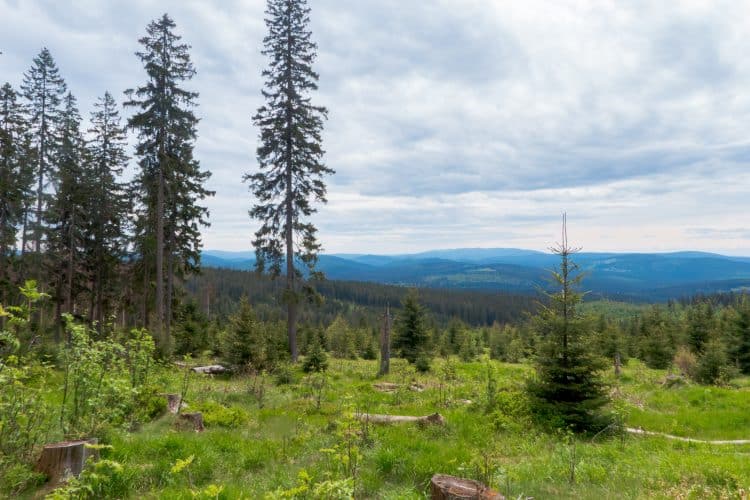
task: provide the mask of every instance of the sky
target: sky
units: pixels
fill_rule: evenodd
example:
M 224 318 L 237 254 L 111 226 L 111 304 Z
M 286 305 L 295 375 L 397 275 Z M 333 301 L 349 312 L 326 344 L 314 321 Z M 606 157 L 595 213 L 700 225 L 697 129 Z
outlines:
M 314 40 L 318 43 L 319 90 L 312 100 L 330 111 L 324 134 L 325 163 L 337 173 L 328 179 L 328 203 L 313 217 L 326 253 L 401 253 L 460 247 L 512 247 L 544 250 L 559 239 L 561 212 L 568 212 L 569 240 L 587 251 L 643 251 L 700 250 L 750 256 L 750 2 L 531 0 L 309 0 Z M 257 132 L 250 119 L 262 102 L 262 71 L 268 61 L 260 52 L 265 33 L 263 0 L 182 1 L 112 0 L 0 0 L 0 80 L 17 86 L 41 47 L 48 47 L 86 117 L 105 90 L 122 100 L 122 92 L 145 81 L 145 73 L 134 53 L 149 21 L 168 11 L 191 52 L 198 74 L 186 87 L 199 92 L 197 158 L 213 174 L 208 186 L 217 196 L 207 201 L 212 225 L 202 233 L 208 249 L 249 250 L 258 223 L 246 215 L 254 200 L 241 176 L 256 169 Z

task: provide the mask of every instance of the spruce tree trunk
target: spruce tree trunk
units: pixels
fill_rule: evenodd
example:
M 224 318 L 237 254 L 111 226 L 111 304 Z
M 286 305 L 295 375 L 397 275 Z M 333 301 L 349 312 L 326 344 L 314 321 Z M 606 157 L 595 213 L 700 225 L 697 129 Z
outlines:
M 295 291 L 294 247 L 293 246 L 293 230 L 292 225 L 293 219 L 291 209 L 291 194 L 289 192 L 287 206 L 288 205 L 287 213 L 286 244 L 287 248 L 286 257 L 286 294 L 288 317 L 288 338 L 292 362 L 297 362 L 298 357 L 296 331 L 297 307 L 297 299 Z M 291 191 L 289 183 L 288 192 Z
M 170 229 L 169 240 L 167 252 L 167 285 L 165 309 L 165 336 L 167 339 L 171 339 L 172 305 L 174 285 L 174 234 L 171 227 Z
M 167 343 L 168 341 L 163 334 L 164 316 L 164 297 L 165 293 L 164 286 L 164 209 L 165 202 L 164 197 L 164 182 L 163 165 L 160 165 L 157 194 L 156 220 L 156 257 L 155 261 L 156 267 L 156 322 L 155 329 L 162 353 L 166 353 L 168 349 Z M 160 163 L 164 162 L 164 152 L 160 156 Z
M 389 307 L 386 307 L 386 311 L 384 317 L 384 322 L 380 340 L 381 354 L 379 374 L 381 376 L 389 374 L 390 356 L 390 318 Z

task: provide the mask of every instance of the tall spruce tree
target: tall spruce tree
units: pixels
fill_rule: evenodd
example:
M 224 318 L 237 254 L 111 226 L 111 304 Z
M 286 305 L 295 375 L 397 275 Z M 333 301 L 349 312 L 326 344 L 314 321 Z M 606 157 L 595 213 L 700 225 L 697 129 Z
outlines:
M 560 291 L 549 296 L 550 304 L 543 307 L 536 321 L 537 332 L 543 339 L 536 361 L 537 378 L 529 380 L 527 387 L 534 412 L 541 422 L 571 429 L 576 432 L 590 431 L 604 425 L 606 421 L 600 410 L 607 401 L 605 387 L 597 374 L 605 365 L 591 352 L 590 323 L 576 310 L 583 297 L 576 289 L 583 276 L 577 273 L 578 268 L 571 260 L 571 256 L 578 251 L 568 245 L 566 218 L 564 214 L 563 221 L 562 242 L 551 250 L 561 258 L 560 268 L 552 274 L 554 280 Z
M 89 196 L 91 181 L 87 171 L 88 161 L 85 141 L 81 129 L 81 119 L 75 97 L 69 92 L 64 99 L 64 108 L 60 122 L 60 139 L 55 160 L 58 167 L 57 176 L 57 191 L 50 203 L 45 218 L 48 226 L 46 230 L 48 247 L 45 261 L 49 266 L 50 274 L 56 281 L 55 288 L 56 316 L 59 336 L 62 312 L 76 314 L 76 299 L 84 291 L 88 281 L 83 265 L 89 214 Z
M 86 258 L 87 273 L 91 276 L 91 288 L 89 312 L 89 321 L 101 328 L 117 297 L 121 263 L 126 251 L 127 242 L 126 225 L 129 206 L 125 191 L 125 186 L 118 180 L 127 164 L 128 158 L 126 151 L 126 132 L 122 125 L 116 102 L 108 91 L 95 105 L 97 109 L 91 115 L 90 141 L 88 145 L 90 160 L 89 176 L 90 182 Z
M 21 89 L 28 102 L 27 106 L 32 132 L 32 143 L 36 153 L 36 192 L 35 207 L 29 206 L 25 210 L 22 240 L 22 252 L 26 251 L 26 244 L 30 232 L 33 251 L 40 254 L 44 231 L 44 214 L 49 198 L 48 187 L 56 175 L 56 157 L 59 144 L 59 130 L 62 112 L 62 102 L 67 90 L 66 85 L 49 50 L 44 47 L 39 55 L 34 58 L 31 68 L 25 73 Z M 33 210 L 33 222 L 31 219 Z
M 0 88 L 0 304 L 6 303 L 6 294 L 11 288 L 9 269 L 17 248 L 17 236 L 23 221 L 24 208 L 30 198 L 33 181 L 33 176 L 30 139 L 28 127 L 23 107 L 18 100 L 18 95 L 11 85 L 7 83 Z
M 260 145 L 256 151 L 260 172 L 244 175 L 257 202 L 249 212 L 251 217 L 261 221 L 262 227 L 255 233 L 256 265 L 258 271 L 268 270 L 273 277 L 278 277 L 283 271 L 286 276 L 284 297 L 287 307 L 287 331 L 292 360 L 296 362 L 298 355 L 296 327 L 298 307 L 304 293 L 313 294 L 298 265 L 314 276 L 319 275 L 315 270 L 318 254 L 321 248 L 316 236 L 317 228 L 305 219 L 316 212 L 313 202 L 326 203 L 326 187 L 322 177 L 335 172 L 323 164 L 322 131 L 327 112 L 326 108 L 312 105 L 310 93 L 317 90 L 318 75 L 312 68 L 318 46 L 311 39 L 309 8 L 306 0 L 268 0 L 265 20 L 268 30 L 262 53 L 270 58 L 269 67 L 263 71 L 265 104 L 259 108 L 253 119 L 260 132 Z
M 192 110 L 196 105 L 197 93 L 184 89 L 181 85 L 196 75 L 189 53 L 190 46 L 181 42 L 181 37 L 175 33 L 175 23 L 166 13 L 159 19 L 151 22 L 146 29 L 147 35 L 139 40 L 144 49 L 136 54 L 144 65 L 148 78 L 147 84 L 125 92 L 129 99 L 125 104 L 138 110 L 128 121 L 128 126 L 137 131 L 139 140 L 136 149 L 140 170 L 133 183 L 133 193 L 138 204 L 136 211 L 139 220 L 136 222 L 137 252 L 141 257 L 145 298 L 149 295 L 150 275 L 154 277 L 155 285 L 154 296 L 156 319 L 155 329 L 163 354 L 170 351 L 169 331 L 171 320 L 170 307 L 173 295 L 172 282 L 178 269 L 193 270 L 199 266 L 200 236 L 198 225 L 207 225 L 207 210 L 196 203 L 212 194 L 202 186 L 210 174 L 201 170 L 193 155 L 198 120 Z M 144 316 L 148 316 L 148 308 L 144 306 Z

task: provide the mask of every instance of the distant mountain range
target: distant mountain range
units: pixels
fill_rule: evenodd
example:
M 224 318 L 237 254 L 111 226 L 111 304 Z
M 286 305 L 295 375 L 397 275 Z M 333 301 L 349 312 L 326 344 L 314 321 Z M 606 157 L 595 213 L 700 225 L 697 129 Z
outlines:
M 523 293 L 532 293 L 549 286 L 549 271 L 559 263 L 559 257 L 553 254 L 529 250 L 506 248 L 464 248 L 399 255 L 343 254 L 321 255 L 319 267 L 329 279 L 338 280 L 375 282 L 408 286 L 486 290 L 499 290 Z M 750 289 L 750 257 L 734 257 L 702 252 L 675 252 L 671 253 L 580 253 L 575 255 L 574 260 L 586 274 L 582 287 L 597 296 L 614 299 L 655 301 L 698 294 Z M 247 270 L 252 269 L 255 261 L 253 252 L 234 252 L 207 250 L 202 255 L 203 266 Z

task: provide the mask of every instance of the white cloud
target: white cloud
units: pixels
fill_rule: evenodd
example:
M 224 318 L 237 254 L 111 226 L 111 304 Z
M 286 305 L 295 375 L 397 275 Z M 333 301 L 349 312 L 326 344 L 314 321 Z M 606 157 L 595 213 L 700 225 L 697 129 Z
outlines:
M 557 237 L 559 212 L 569 210 L 572 236 L 588 250 L 664 250 L 690 248 L 738 253 L 750 251 L 743 215 L 750 210 L 749 144 L 750 102 L 750 59 L 746 55 L 746 34 L 750 25 L 750 5 L 742 2 L 657 2 L 436 0 L 431 2 L 311 0 L 314 35 L 319 44 L 320 93 L 314 98 L 331 111 L 324 138 L 328 164 L 338 172 L 329 185 L 329 203 L 315 218 L 328 251 L 395 252 L 450 246 L 521 246 L 543 250 Z M 0 38 L 0 77 L 16 84 L 42 45 L 49 47 L 86 115 L 96 97 L 108 89 L 115 94 L 142 81 L 142 71 L 134 54 L 147 22 L 168 10 L 192 50 L 198 74 L 192 86 L 200 92 L 198 157 L 213 174 L 209 187 L 218 193 L 209 203 L 212 225 L 203 235 L 210 248 L 248 249 L 255 228 L 246 213 L 252 202 L 240 176 L 255 166 L 256 131 L 250 121 L 260 99 L 264 1 L 250 1 L 126 2 L 0 0 L 0 15 L 4 31 Z

